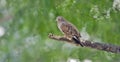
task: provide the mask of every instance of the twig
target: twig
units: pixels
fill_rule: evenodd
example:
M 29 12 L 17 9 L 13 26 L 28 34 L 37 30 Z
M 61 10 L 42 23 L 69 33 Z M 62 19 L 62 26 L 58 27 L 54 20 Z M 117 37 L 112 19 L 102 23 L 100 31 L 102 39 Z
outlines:
M 82 44 L 86 47 L 95 48 L 96 49 L 105 51 L 115 53 L 120 53 L 120 46 L 117 46 L 109 44 L 104 44 L 96 42 L 92 42 L 87 40 L 81 40 Z M 70 40 L 62 36 L 58 36 L 51 34 L 49 34 L 49 38 L 56 40 L 70 42 L 68 43 L 73 43 L 73 40 Z M 78 44 L 77 44 L 75 45 L 80 45 Z M 74 42 L 74 44 L 75 44 L 75 43 Z

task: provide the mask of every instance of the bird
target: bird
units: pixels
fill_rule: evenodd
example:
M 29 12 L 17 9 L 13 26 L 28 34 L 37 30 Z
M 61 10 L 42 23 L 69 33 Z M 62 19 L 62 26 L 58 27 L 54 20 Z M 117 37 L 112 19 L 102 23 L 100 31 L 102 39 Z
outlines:
M 64 17 L 60 16 L 58 16 L 57 18 L 56 16 L 57 25 L 59 29 L 64 35 L 64 36 L 70 40 L 74 40 L 75 43 L 79 44 L 83 47 L 84 46 L 81 42 L 80 40 L 81 36 L 77 28 L 75 27 L 77 26 L 75 26 L 71 23 L 67 21 Z

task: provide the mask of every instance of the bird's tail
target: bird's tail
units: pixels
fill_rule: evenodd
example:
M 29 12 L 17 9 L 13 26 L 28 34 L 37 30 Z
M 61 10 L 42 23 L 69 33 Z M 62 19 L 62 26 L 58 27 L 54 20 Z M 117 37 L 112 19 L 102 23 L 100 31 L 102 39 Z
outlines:
M 75 42 L 75 43 L 79 44 L 83 47 L 84 46 L 81 42 L 77 36 L 73 36 L 72 38 Z

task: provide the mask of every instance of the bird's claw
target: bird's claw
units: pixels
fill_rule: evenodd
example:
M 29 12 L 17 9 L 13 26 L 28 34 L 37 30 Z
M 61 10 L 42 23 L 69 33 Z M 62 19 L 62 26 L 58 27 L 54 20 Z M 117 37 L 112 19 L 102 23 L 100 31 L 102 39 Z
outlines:
M 53 37 L 53 34 L 51 33 L 50 32 L 48 36 L 51 38 Z

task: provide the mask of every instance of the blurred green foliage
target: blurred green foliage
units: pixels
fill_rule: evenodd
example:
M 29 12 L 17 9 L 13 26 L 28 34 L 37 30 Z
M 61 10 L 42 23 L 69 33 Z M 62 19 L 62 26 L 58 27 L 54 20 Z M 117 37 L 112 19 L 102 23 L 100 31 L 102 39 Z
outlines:
M 92 60 L 94 62 L 120 62 L 120 58 L 119 60 L 120 55 L 93 49 L 89 48 L 85 48 L 75 47 L 75 45 L 72 45 L 67 43 L 55 41 L 48 38 L 48 33 L 54 33 L 58 35 L 62 35 L 61 34 L 56 25 L 56 23 L 55 18 L 60 15 L 64 17 L 71 22 L 77 26 L 80 31 L 84 27 L 86 27 L 86 31 L 87 31 L 91 38 L 99 38 L 101 39 L 103 43 L 109 43 L 117 45 L 120 45 L 120 41 L 119 43 L 120 37 L 120 23 L 119 19 L 120 15 L 120 11 L 115 10 L 112 8 L 113 2 L 112 0 L 64 0 L 3 0 L 7 3 L 3 6 L 0 6 L 0 19 L 4 21 L 0 21 L 0 26 L 4 27 L 5 29 L 5 35 L 1 37 L 0 38 L 0 62 L 67 62 L 68 59 L 71 58 L 79 59 L 81 61 L 88 59 Z M 9 13 L 7 15 L 11 16 L 11 18 L 6 20 L 7 19 L 1 19 L 5 17 L 6 13 L 4 13 L 5 11 Z

